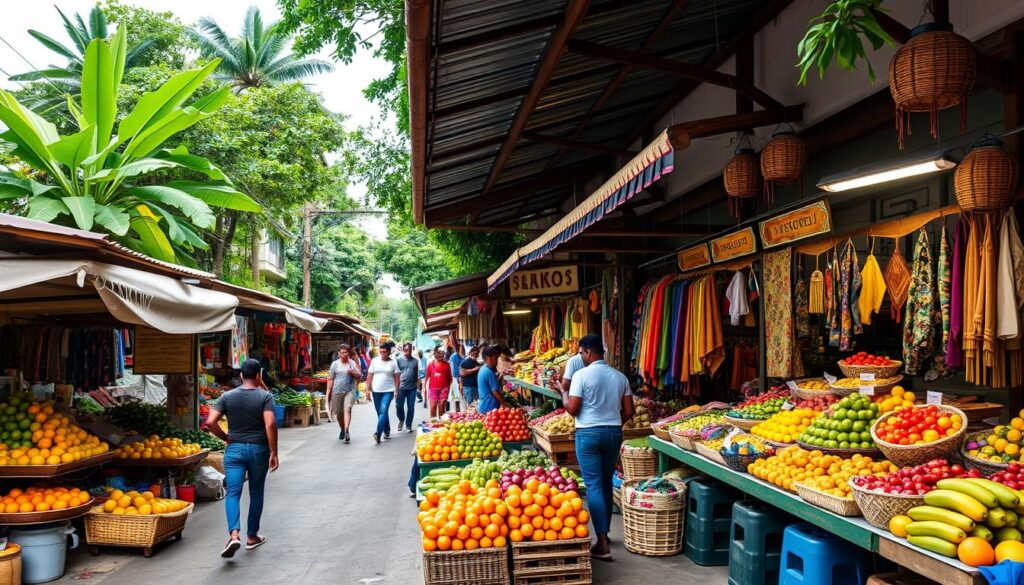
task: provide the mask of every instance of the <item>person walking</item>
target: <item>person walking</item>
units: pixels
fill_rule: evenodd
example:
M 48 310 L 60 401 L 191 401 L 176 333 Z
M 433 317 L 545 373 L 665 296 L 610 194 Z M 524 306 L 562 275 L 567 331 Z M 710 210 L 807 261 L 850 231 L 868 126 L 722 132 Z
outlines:
M 338 351 L 338 359 L 333 362 L 330 367 L 327 382 L 326 396 L 331 414 L 335 417 L 340 427 L 339 440 L 343 440 L 345 444 L 350 444 L 350 435 L 349 431 L 352 413 L 352 409 L 356 399 L 358 381 L 362 380 L 362 374 L 359 364 L 352 357 L 352 351 L 350 346 L 346 344 L 340 344 Z
M 569 391 L 561 394 L 567 412 L 575 418 L 575 443 L 576 453 L 587 489 L 586 496 L 597 540 L 591 551 L 592 558 L 607 561 L 612 560 L 608 534 L 610 529 L 612 501 L 612 479 L 619 456 L 622 439 L 622 426 L 633 417 L 635 409 L 627 377 L 605 362 L 602 337 L 593 334 L 584 336 L 579 342 L 580 354 L 585 366 L 573 373 Z
M 459 352 L 459 344 L 454 344 L 448 357 L 449 366 L 453 377 L 451 386 L 450 399 L 454 404 L 454 408 L 455 412 L 461 412 L 462 390 L 462 379 L 458 374 L 464 357 Z
M 452 380 L 452 372 L 449 364 L 445 359 L 442 348 L 435 348 L 434 353 L 434 360 L 427 365 L 426 380 L 429 414 L 431 418 L 440 417 L 445 413 L 445 403 L 451 388 Z
M 267 390 L 262 378 L 260 361 L 248 358 L 241 365 L 242 385 L 223 394 L 211 408 L 207 423 L 210 432 L 227 442 L 224 459 L 226 482 L 225 511 L 230 539 L 220 555 L 225 558 L 232 558 L 242 545 L 240 537 L 241 492 L 247 476 L 249 484 L 249 504 L 246 527 L 247 531 L 246 550 L 252 550 L 264 544 L 267 538 L 259 533 L 264 500 L 265 483 L 268 473 L 279 468 L 277 432 L 273 395 Z M 225 433 L 218 423 L 222 415 L 230 418 L 229 432 Z
M 492 346 L 483 351 L 484 364 L 477 373 L 477 389 L 479 393 L 479 400 L 477 410 L 481 415 L 497 408 L 506 406 L 502 394 L 497 371 L 498 358 L 500 354 L 499 348 Z
M 419 363 L 418 374 L 417 399 L 419 403 L 425 403 L 425 387 L 424 383 L 428 361 L 427 351 L 422 350 L 417 350 L 417 354 Z
M 468 409 L 475 404 L 479 397 L 477 386 L 478 386 L 477 379 L 479 371 L 482 366 L 478 360 L 479 356 L 479 348 L 474 346 L 468 352 L 467 356 L 461 363 L 459 369 L 459 374 L 462 380 L 462 394 Z
M 412 355 L 412 344 L 407 342 L 403 346 L 402 354 L 396 360 L 400 373 L 400 380 L 396 403 L 396 412 L 399 422 L 397 432 L 403 432 L 403 421 L 408 433 L 414 432 L 413 423 L 415 409 L 419 367 L 419 360 Z
M 390 424 L 389 411 L 391 403 L 397 396 L 400 379 L 400 371 L 395 360 L 390 357 L 394 345 L 388 342 L 379 347 L 379 355 L 370 362 L 367 377 L 367 387 L 370 392 L 378 418 L 376 430 L 373 436 L 376 444 L 380 444 L 382 439 L 390 439 Z

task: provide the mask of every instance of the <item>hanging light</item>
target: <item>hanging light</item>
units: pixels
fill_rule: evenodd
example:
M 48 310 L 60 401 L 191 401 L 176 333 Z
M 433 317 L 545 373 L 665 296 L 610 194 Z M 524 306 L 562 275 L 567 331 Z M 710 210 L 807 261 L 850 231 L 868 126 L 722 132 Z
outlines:
M 817 188 L 830 192 L 838 192 L 870 186 L 916 176 L 953 169 L 957 164 L 956 160 L 950 157 L 947 150 L 933 151 L 923 154 L 865 165 L 854 169 L 822 178 L 817 184 Z

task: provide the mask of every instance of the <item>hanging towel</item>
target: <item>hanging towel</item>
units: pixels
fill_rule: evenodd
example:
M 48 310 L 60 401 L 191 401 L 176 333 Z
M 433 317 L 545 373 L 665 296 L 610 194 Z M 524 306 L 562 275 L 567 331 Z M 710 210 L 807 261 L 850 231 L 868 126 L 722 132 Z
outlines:
M 907 374 L 916 375 L 924 371 L 924 363 L 933 355 L 934 335 L 934 302 L 935 296 L 930 247 L 926 230 L 921 228 L 913 254 L 913 270 L 905 313 L 903 348 L 904 368 Z
M 959 368 L 964 366 L 964 359 L 962 346 L 963 334 L 964 254 L 967 236 L 966 232 L 967 226 L 965 219 L 961 217 L 957 222 L 954 233 L 953 253 L 951 265 L 950 316 L 949 335 L 946 347 L 946 368 Z
M 826 313 L 826 327 L 828 339 L 828 345 L 834 347 L 839 347 L 839 336 L 837 294 L 838 284 L 836 280 L 838 273 L 837 264 L 835 258 L 835 251 L 829 254 L 828 266 L 825 273 L 824 280 L 825 309 Z
M 941 343 L 937 350 L 937 354 L 945 354 L 949 340 L 950 324 L 950 294 L 951 288 L 950 273 L 951 267 L 944 217 L 942 223 L 939 258 L 937 268 L 936 280 L 942 332 Z
M 982 286 L 980 282 L 981 274 L 980 245 L 980 236 L 981 226 L 975 218 L 969 217 L 967 221 L 967 237 L 964 252 L 963 287 L 963 326 L 962 340 L 965 375 L 965 381 L 972 383 L 978 383 L 979 377 L 977 358 L 980 338 L 974 316 Z
M 865 325 L 871 325 L 871 314 L 879 312 L 886 290 L 885 280 L 876 258 L 871 252 L 866 260 L 861 274 L 862 290 L 858 300 L 858 308 L 861 322 Z
M 858 306 L 862 288 L 862 280 L 858 254 L 855 246 L 850 239 L 849 244 L 851 251 L 851 277 L 850 300 L 849 304 L 853 325 L 853 331 L 854 335 L 858 335 L 864 332 Z
M 727 288 L 725 295 L 729 305 L 729 313 L 731 325 L 736 326 L 740 324 L 741 318 L 749 313 L 750 307 L 748 299 L 747 280 L 744 272 L 741 270 L 735 273 L 733 278 Z
M 767 376 L 772 377 L 787 378 L 792 370 L 793 320 L 791 268 L 791 248 L 779 251 L 765 254 L 763 258 L 764 302 L 767 360 Z

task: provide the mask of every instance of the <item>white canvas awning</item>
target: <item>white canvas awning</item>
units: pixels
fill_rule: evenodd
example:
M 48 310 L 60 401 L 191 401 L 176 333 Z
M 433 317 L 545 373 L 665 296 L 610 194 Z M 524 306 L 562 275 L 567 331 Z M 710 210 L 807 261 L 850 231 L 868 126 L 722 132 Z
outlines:
M 322 330 L 329 320 L 320 318 L 305 312 L 297 308 L 281 303 L 276 303 L 240 296 L 239 301 L 240 306 L 257 310 L 275 313 L 283 313 L 288 323 L 310 332 L 318 332 Z
M 186 284 L 177 279 L 131 268 L 87 260 L 64 260 L 9 257 L 0 259 L 0 294 L 52 281 L 71 279 L 81 289 L 90 281 L 108 311 L 118 320 L 130 324 L 147 326 L 171 334 L 189 334 L 230 330 L 234 323 L 234 314 L 239 301 L 235 296 Z

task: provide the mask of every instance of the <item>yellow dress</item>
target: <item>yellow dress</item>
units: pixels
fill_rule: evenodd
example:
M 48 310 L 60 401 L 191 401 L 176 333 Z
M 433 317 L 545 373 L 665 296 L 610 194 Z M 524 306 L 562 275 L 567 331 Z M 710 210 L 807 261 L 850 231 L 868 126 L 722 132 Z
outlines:
M 870 326 L 872 313 L 876 313 L 880 310 L 886 290 L 884 278 L 879 265 L 874 255 L 870 254 L 867 258 L 861 273 L 862 286 L 858 302 L 858 307 L 861 323 Z

